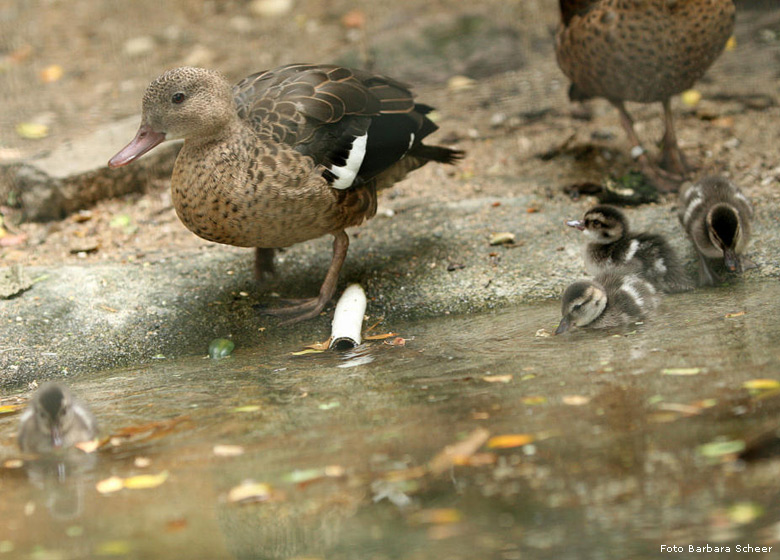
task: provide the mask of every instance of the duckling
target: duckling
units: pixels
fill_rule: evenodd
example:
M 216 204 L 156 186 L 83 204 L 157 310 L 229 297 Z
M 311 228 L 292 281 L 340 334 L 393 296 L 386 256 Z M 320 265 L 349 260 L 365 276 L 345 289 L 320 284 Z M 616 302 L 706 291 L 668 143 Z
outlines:
M 658 306 L 659 298 L 653 285 L 638 275 L 616 271 L 601 273 L 593 280 L 579 280 L 568 286 L 562 295 L 562 319 L 554 334 L 561 334 L 573 326 L 587 328 L 606 328 L 624 325 L 644 319 Z
M 430 161 L 452 164 L 464 155 L 460 151 L 421 143 L 438 128 L 427 115 L 433 108 L 416 102 L 409 86 L 387 77 L 332 65 L 294 64 L 250 75 L 232 87 L 220 73 L 200 68 L 184 67 L 165 72 L 149 85 L 143 99 L 142 123 L 134 139 L 108 162 L 111 168 L 127 165 L 165 140 L 184 138 L 172 175 L 172 200 L 178 216 L 194 234 L 216 243 L 255 248 L 255 276 L 271 269 L 273 250 L 330 234 L 334 236 L 332 260 L 318 295 L 291 307 L 265 311 L 273 315 L 289 317 L 287 324 L 316 317 L 333 296 L 349 244 L 346 228 L 358 225 L 376 215 L 378 190 L 388 187 Z
M 671 97 L 691 88 L 704 74 L 723 50 L 734 28 L 735 8 L 733 0 L 560 0 L 561 22 L 556 35 L 556 54 L 559 67 L 572 83 L 568 96 L 575 102 L 595 97 L 605 98 L 619 111 L 621 122 L 632 146 L 631 154 L 639 163 L 643 172 L 663 191 L 675 191 L 678 183 L 688 172 L 688 167 L 677 143 L 671 107 Z M 663 104 L 665 131 L 663 138 L 663 164 L 671 173 L 666 172 L 650 162 L 634 129 L 633 121 L 625 106 L 626 101 L 645 103 L 659 102 Z
M 745 195 L 729 180 L 720 176 L 706 177 L 684 189 L 680 194 L 678 215 L 680 222 L 693 243 L 697 253 L 699 262 L 699 280 L 701 285 L 714 285 L 722 280 L 713 268 L 711 260 L 721 259 L 728 271 L 741 273 L 744 268 L 755 266 L 742 255 L 748 244 L 751 234 L 752 205 Z
M 639 274 L 657 289 L 669 293 L 686 291 L 692 288 L 691 282 L 674 250 L 662 235 L 647 233 L 630 233 L 627 217 L 618 209 L 608 205 L 597 205 L 586 212 L 582 220 L 567 221 L 566 224 L 583 232 L 588 241 L 584 249 L 585 265 L 589 273 L 593 275 L 614 269 L 620 269 Z
M 36 392 L 21 417 L 18 438 L 19 447 L 24 452 L 40 454 L 47 454 L 71 447 L 80 442 L 89 441 L 95 438 L 97 433 L 97 422 L 87 407 L 72 395 L 68 388 L 55 382 L 46 382 Z

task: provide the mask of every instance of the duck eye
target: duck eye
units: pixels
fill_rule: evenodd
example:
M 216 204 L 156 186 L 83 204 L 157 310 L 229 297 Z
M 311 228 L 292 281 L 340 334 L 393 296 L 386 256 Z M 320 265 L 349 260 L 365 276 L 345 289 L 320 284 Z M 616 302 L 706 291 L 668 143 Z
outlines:
M 180 104 L 185 100 L 186 96 L 183 92 L 178 92 L 173 94 L 171 99 L 172 103 L 176 104 Z

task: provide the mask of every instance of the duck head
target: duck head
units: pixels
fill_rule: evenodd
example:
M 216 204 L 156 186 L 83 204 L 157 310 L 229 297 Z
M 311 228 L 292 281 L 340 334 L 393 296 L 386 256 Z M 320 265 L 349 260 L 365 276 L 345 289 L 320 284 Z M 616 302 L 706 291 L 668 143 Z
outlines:
M 207 140 L 217 135 L 237 116 L 231 86 L 219 73 L 201 68 L 181 67 L 166 72 L 153 81 L 148 87 L 143 98 L 141 125 L 134 139 L 108 162 L 109 167 L 114 168 L 128 164 L 166 140 L 193 138 Z
M 586 326 L 596 320 L 603 313 L 607 303 L 607 294 L 603 287 L 595 281 L 582 280 L 573 283 L 566 288 L 562 297 L 562 319 L 555 332 L 556 335 L 565 332 L 572 326 L 582 327 Z
M 601 244 L 607 244 L 615 242 L 626 234 L 628 230 L 627 220 L 622 212 L 616 208 L 606 205 L 598 205 L 587 211 L 582 220 L 574 220 L 565 222 L 567 226 L 583 231 L 590 242 Z
M 706 219 L 707 231 L 711 242 L 723 252 L 725 266 L 731 271 L 741 272 L 741 263 L 736 251 L 741 235 L 740 219 L 737 211 L 731 204 L 721 203 L 713 206 L 708 213 Z

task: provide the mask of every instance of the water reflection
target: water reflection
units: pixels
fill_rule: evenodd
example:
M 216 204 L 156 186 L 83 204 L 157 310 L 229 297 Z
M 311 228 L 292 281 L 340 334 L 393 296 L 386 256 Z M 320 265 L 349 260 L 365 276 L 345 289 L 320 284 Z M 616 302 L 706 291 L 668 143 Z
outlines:
M 78 558 L 110 553 L 131 558 L 512 558 L 653 557 L 662 543 L 737 542 L 771 543 L 778 538 L 779 508 L 775 504 L 780 461 L 769 459 L 747 464 L 701 454 L 700 444 L 744 439 L 776 422 L 780 398 L 745 390 L 744 381 L 761 378 L 780 379 L 780 327 L 766 303 L 780 296 L 777 283 L 739 285 L 666 298 L 657 316 L 642 326 L 600 333 L 582 331 L 556 337 L 536 336 L 539 329 L 553 329 L 558 318 L 558 301 L 481 315 L 388 326 L 409 341 L 404 347 L 372 341 L 346 353 L 292 355 L 301 345 L 277 340 L 255 349 L 238 349 L 229 360 L 214 361 L 198 357 L 74 379 L 73 390 L 87 397 L 106 434 L 152 422 L 175 427 L 154 437 L 127 438 L 102 448 L 79 476 L 17 469 L 1 468 L 4 499 L 0 503 L 0 548 L 11 546 L 20 557 Z M 532 443 L 503 449 L 484 444 L 471 456 L 452 460 L 443 470 L 431 468 L 447 450 L 481 428 L 492 434 L 530 434 Z M 171 476 L 158 488 L 99 493 L 95 483 L 111 476 L 128 477 L 167 471 Z M 229 491 L 247 479 L 268 484 L 272 491 L 254 504 L 231 503 Z M 0 417 L 4 457 L 19 456 L 13 446 L 14 417 Z M 243 453 L 231 457 L 214 454 L 215 444 L 239 445 Z

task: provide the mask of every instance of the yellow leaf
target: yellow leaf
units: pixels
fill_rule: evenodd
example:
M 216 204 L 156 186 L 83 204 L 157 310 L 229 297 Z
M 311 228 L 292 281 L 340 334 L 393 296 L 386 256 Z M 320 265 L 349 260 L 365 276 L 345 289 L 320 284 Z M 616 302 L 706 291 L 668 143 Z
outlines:
M 762 390 L 770 390 L 780 388 L 780 382 L 774 379 L 763 378 L 759 378 L 746 381 L 743 383 L 743 387 L 749 390 L 761 391 Z
M 131 544 L 127 541 L 117 540 L 112 541 L 106 541 L 97 545 L 94 552 L 98 556 L 126 556 L 131 552 L 132 548 Z
M 738 311 L 740 312 L 727 313 L 724 318 L 733 318 L 742 316 L 746 315 L 746 311 Z
M 48 66 L 40 71 L 39 75 L 41 82 L 46 83 L 52 83 L 58 81 L 62 77 L 64 73 L 62 67 L 56 64 Z
M 487 443 L 488 448 L 495 449 L 503 449 L 523 446 L 533 442 L 536 438 L 530 434 L 505 434 L 503 435 L 495 436 L 490 438 Z
M 100 481 L 96 484 L 96 488 L 99 493 L 104 494 L 112 493 L 121 490 L 124 486 L 122 478 L 115 476 Z
M 543 404 L 547 402 L 547 398 L 543 396 L 535 395 L 530 396 L 522 397 L 521 402 L 527 405 L 536 405 Z
M 306 349 L 299 351 L 295 352 L 291 352 L 291 355 L 295 356 L 299 356 L 311 354 L 321 353 L 324 351 L 322 350 L 316 350 L 312 348 L 306 348 Z
M 734 50 L 737 46 L 737 42 L 736 37 L 732 35 L 728 40 L 725 46 L 725 50 L 728 51 Z
M 12 413 L 17 411 L 22 408 L 22 405 L 18 404 L 14 404 L 10 405 L 4 405 L 0 406 L 0 415 L 2 415 Z
M 253 412 L 259 411 L 261 407 L 258 405 L 245 405 L 247 406 L 242 406 L 234 408 L 232 412 L 240 412 L 244 413 Z
M 244 452 L 244 447 L 237 445 L 222 444 L 218 444 L 213 447 L 213 451 L 214 455 L 221 457 L 233 457 L 242 455 Z
M 155 488 L 163 484 L 169 478 L 169 472 L 167 470 L 155 475 L 140 475 L 124 479 L 123 484 L 124 488 L 131 489 L 146 489 Z
M 681 98 L 684 104 L 689 107 L 695 107 L 700 101 L 702 96 L 700 92 L 696 90 L 691 89 L 685 91 L 681 94 Z
M 459 510 L 452 508 L 435 508 L 422 510 L 413 515 L 413 518 L 416 522 L 424 524 L 447 524 L 458 523 L 462 518 L 462 514 Z
M 49 133 L 48 126 L 38 123 L 26 122 L 17 124 L 16 131 L 19 136 L 26 139 L 41 139 L 47 137 Z
M 239 485 L 232 488 L 229 492 L 228 497 L 228 501 L 232 503 L 239 502 L 243 503 L 261 501 L 265 501 L 269 499 L 271 495 L 271 486 L 265 483 L 259 483 L 249 480 L 243 482 Z
M 566 395 L 562 397 L 563 403 L 568 405 L 575 406 L 581 406 L 590 403 L 590 398 L 585 396 L 579 395 Z
M 513 374 L 507 374 L 505 375 L 487 375 L 482 377 L 483 381 L 490 383 L 507 383 L 511 382 L 513 378 Z
M 679 376 L 696 375 L 702 372 L 702 368 L 698 367 L 693 367 L 689 368 L 665 368 L 660 372 L 664 375 L 675 375 Z
M 390 333 L 371 335 L 367 335 L 362 338 L 365 340 L 383 340 L 389 338 L 398 336 L 398 333 L 392 332 L 388 332 Z

